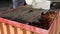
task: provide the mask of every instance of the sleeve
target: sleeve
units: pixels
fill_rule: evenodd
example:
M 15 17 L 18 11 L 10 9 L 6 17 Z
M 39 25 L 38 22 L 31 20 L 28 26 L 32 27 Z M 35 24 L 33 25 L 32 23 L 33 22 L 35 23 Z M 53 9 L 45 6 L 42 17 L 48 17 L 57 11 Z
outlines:
M 13 7 L 17 7 L 20 6 L 25 5 L 26 1 L 25 3 L 25 0 L 12 0 L 13 2 Z

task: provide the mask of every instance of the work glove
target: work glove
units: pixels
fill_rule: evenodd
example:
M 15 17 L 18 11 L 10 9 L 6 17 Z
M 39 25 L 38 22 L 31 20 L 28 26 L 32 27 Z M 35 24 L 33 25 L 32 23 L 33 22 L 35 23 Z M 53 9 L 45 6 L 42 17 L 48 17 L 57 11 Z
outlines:
M 49 11 L 50 7 L 51 1 L 45 0 L 25 0 L 27 4 L 27 5 L 31 5 L 33 8 L 38 9 L 48 9 Z

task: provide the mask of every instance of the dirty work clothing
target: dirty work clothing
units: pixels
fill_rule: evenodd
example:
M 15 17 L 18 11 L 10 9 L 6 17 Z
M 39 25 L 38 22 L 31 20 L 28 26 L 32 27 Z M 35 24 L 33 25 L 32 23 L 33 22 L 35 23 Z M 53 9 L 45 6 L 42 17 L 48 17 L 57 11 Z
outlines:
M 13 8 L 15 8 L 19 6 L 26 5 L 26 4 L 25 0 L 12 0 L 13 2 Z

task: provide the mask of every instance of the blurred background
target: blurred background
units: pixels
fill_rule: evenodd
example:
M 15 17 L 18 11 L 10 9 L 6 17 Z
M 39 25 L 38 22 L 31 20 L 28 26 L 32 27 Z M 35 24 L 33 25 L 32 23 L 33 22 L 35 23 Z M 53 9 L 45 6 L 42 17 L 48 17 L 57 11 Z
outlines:
M 12 8 L 12 0 L 0 0 L 0 12 L 3 11 L 7 10 L 8 9 Z

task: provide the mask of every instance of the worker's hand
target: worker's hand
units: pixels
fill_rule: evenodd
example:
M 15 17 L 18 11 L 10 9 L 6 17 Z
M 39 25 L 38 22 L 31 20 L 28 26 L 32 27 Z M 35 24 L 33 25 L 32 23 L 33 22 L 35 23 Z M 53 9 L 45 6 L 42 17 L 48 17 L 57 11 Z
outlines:
M 38 9 L 42 9 L 40 8 L 45 9 L 50 9 L 50 1 L 46 0 L 25 0 L 27 4 L 28 5 L 32 5 L 33 8 Z
M 43 0 L 36 0 L 34 1 L 36 2 L 32 3 L 32 7 L 38 9 L 44 9 L 49 10 L 50 9 L 50 5 L 51 1 Z
M 34 3 L 44 2 L 48 0 L 25 0 L 27 4 L 28 5 L 32 5 Z

